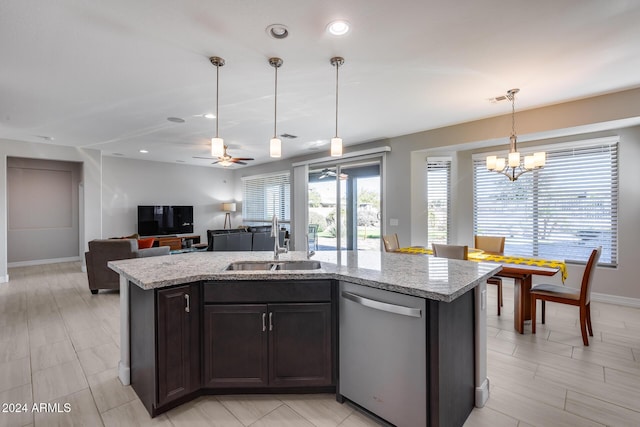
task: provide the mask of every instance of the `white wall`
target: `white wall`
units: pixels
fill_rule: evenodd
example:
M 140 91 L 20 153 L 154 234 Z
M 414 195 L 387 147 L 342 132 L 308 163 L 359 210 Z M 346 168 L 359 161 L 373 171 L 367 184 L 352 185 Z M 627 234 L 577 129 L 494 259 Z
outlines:
M 87 248 L 86 242 L 101 235 L 100 183 L 101 179 L 101 158 L 99 150 L 85 149 L 79 149 L 48 144 L 42 144 L 0 139 L 0 283 L 9 280 L 7 266 L 7 157 L 18 157 L 38 159 L 45 159 L 78 162 L 83 163 L 81 182 L 84 193 L 80 207 L 80 233 L 78 245 L 80 254 Z
M 221 210 L 223 202 L 234 201 L 235 185 L 232 170 L 146 161 L 104 156 L 103 163 L 102 209 L 103 224 L 102 237 L 107 238 L 128 235 L 137 232 L 137 205 L 192 205 L 194 209 L 194 234 L 201 235 L 201 242 L 206 242 L 206 229 L 223 229 L 224 221 L 224 214 Z M 241 224 L 239 212 L 231 219 L 234 227 Z

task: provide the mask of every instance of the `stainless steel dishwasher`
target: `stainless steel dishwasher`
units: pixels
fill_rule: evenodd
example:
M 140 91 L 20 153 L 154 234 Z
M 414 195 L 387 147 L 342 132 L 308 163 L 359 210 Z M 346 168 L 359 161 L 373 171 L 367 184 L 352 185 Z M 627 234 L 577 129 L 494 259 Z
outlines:
M 397 426 L 427 426 L 426 332 L 425 313 L 426 303 L 424 299 L 340 281 L 339 292 L 339 380 L 338 394 Z

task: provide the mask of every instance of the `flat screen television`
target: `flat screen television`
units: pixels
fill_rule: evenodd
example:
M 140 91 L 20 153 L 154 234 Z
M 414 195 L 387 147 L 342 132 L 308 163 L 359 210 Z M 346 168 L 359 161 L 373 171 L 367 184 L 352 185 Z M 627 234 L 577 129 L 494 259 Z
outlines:
M 138 206 L 138 234 L 142 236 L 167 235 L 172 234 L 193 233 L 193 206 L 163 206 L 157 205 L 155 206 Z

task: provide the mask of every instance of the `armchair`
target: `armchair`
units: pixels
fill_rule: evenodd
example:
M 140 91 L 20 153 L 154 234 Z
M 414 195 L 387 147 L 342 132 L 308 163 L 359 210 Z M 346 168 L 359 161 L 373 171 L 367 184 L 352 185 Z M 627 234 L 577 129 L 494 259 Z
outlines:
M 167 246 L 156 247 L 145 249 L 138 249 L 138 241 L 135 239 L 99 239 L 88 242 L 89 251 L 85 253 L 85 258 L 89 288 L 92 294 L 97 294 L 99 289 L 119 289 L 119 278 L 118 274 L 107 267 L 107 261 L 163 255 L 169 255 L 171 249 Z

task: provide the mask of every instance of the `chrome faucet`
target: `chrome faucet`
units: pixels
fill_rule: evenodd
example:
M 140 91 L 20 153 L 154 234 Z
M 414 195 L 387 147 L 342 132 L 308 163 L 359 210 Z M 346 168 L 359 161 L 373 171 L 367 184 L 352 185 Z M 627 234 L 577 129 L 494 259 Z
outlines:
M 288 252 L 287 248 L 279 248 L 279 227 L 277 215 L 274 214 L 272 219 L 271 237 L 274 237 L 274 260 L 279 260 L 279 253 L 286 253 Z

